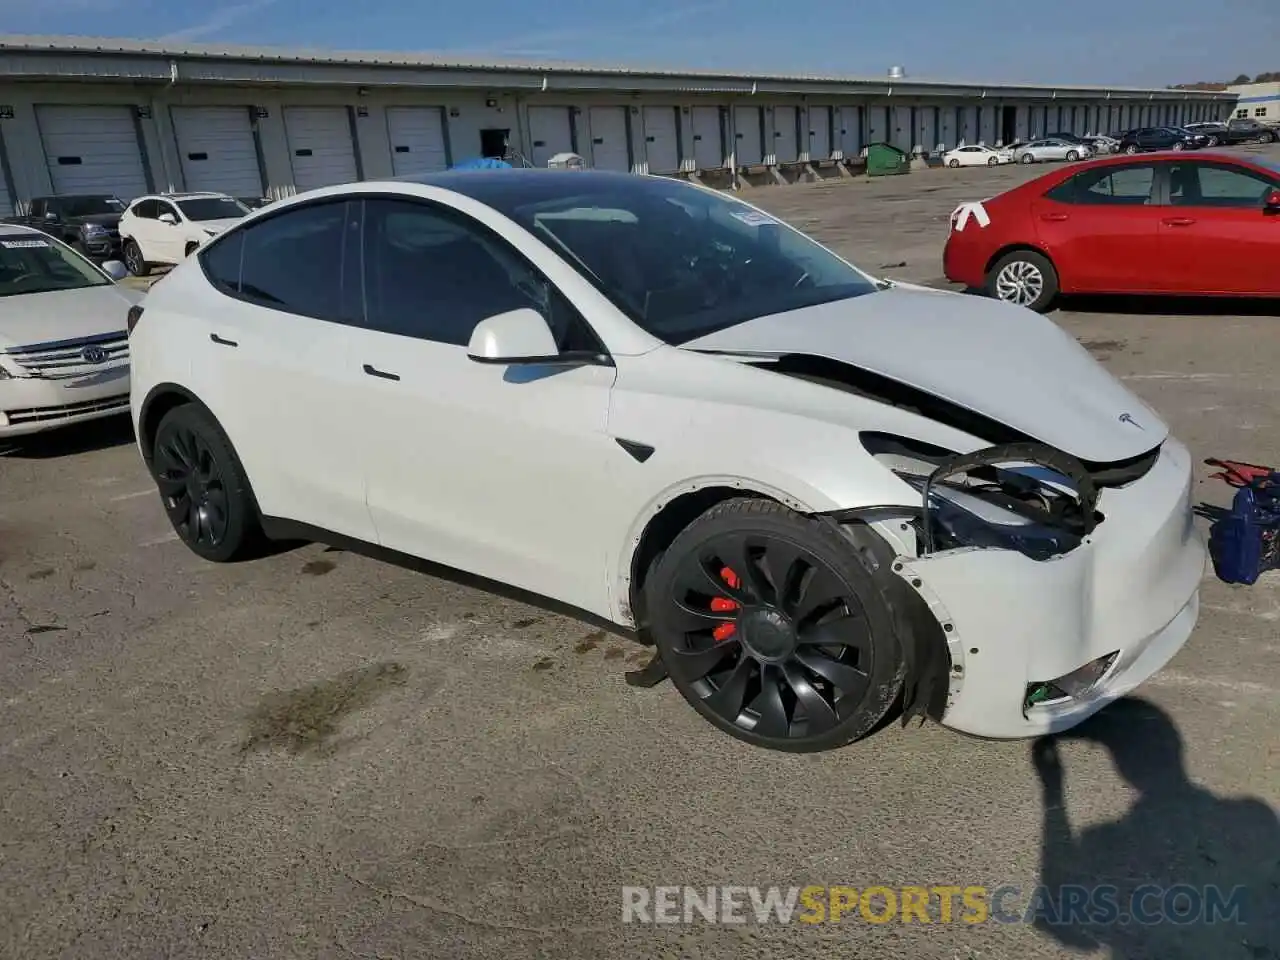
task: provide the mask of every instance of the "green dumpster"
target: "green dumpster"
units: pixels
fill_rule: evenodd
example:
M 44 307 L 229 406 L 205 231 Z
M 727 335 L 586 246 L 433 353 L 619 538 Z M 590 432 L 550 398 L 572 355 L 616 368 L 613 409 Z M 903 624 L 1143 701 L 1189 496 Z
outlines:
M 910 158 L 905 152 L 897 147 L 885 142 L 869 144 L 866 163 L 866 169 L 868 176 L 879 176 L 905 174 L 910 173 Z

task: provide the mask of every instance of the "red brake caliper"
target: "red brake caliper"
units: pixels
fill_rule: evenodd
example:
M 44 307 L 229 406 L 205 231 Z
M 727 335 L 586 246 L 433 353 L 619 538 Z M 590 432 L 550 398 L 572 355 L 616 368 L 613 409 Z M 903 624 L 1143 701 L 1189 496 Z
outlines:
M 740 606 L 736 601 L 726 598 L 716 597 L 711 599 L 710 608 L 712 612 L 727 613 L 737 610 Z M 731 638 L 736 630 L 736 624 L 732 622 L 727 622 L 719 625 L 713 630 L 713 637 L 716 642 L 723 642 Z M 737 589 L 740 583 L 739 578 L 730 568 L 726 567 L 720 571 L 720 576 L 731 589 Z

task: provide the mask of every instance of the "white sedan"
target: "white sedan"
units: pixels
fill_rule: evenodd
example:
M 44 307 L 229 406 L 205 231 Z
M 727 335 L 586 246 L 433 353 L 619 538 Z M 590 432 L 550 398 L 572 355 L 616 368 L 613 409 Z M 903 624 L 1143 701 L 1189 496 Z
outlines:
M 141 196 L 133 200 L 120 219 L 119 228 L 124 258 L 130 273 L 137 277 L 148 276 L 153 266 L 178 264 L 212 237 L 216 236 L 250 212 L 248 207 L 233 197 L 216 193 L 184 193 Z
M 996 150 L 985 146 L 975 145 L 957 147 L 943 154 L 942 160 L 945 165 L 952 168 L 967 166 L 995 166 L 1013 162 L 1013 151 L 1005 149 Z
M 125 275 L 124 264 L 110 260 L 100 268 L 63 243 L 32 228 L 0 223 L 0 438 L 9 438 L 129 411 L 129 347 L 126 335 L 126 314 L 142 295 L 115 283 Z
M 868 734 L 895 705 L 971 734 L 1016 739 L 1071 727 L 1148 678 L 1181 648 L 1194 627 L 1206 548 L 1192 525 L 1190 455 L 1155 414 L 1054 323 L 1019 306 L 879 281 L 760 209 L 696 184 L 626 174 L 503 169 L 321 188 L 257 211 L 171 272 L 131 314 L 137 442 L 177 534 L 197 555 L 218 562 L 249 555 L 266 539 L 312 539 L 428 559 L 605 619 L 657 645 L 655 661 L 633 680 L 643 686 L 667 676 L 700 714 L 723 731 L 760 747 L 807 752 L 836 747 Z

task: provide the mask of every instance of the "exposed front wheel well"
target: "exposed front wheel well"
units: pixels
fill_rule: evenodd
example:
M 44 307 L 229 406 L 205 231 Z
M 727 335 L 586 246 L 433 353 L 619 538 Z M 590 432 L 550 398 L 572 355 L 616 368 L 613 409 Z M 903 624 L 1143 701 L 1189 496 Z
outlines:
M 764 500 L 771 498 L 735 487 L 713 486 L 689 492 L 676 497 L 651 518 L 645 527 L 631 561 L 629 601 L 637 629 L 643 632 L 647 625 L 644 597 L 645 582 L 656 561 L 684 529 L 705 512 L 717 504 L 730 499 L 757 496 Z

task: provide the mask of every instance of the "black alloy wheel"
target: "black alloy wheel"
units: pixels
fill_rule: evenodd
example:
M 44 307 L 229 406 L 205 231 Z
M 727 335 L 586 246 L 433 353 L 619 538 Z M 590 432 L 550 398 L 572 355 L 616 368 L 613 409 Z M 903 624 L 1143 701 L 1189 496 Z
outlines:
M 125 242 L 123 251 L 125 264 L 131 275 L 138 277 L 146 277 L 150 271 L 149 266 L 143 257 L 142 252 L 136 241 L 131 239 Z
M 151 468 L 166 512 L 177 535 L 197 555 L 216 562 L 223 562 L 243 556 L 259 539 L 253 499 L 241 465 L 220 427 L 210 414 L 193 403 L 173 409 L 165 415 L 157 430 L 152 456 Z
M 877 583 L 860 548 L 823 522 L 799 515 L 770 500 L 732 500 L 713 508 L 686 529 L 659 561 L 646 591 L 654 638 L 673 682 L 699 713 L 721 729 L 756 746 L 806 753 L 841 746 L 870 732 L 892 706 L 903 684 L 903 664 L 884 585 Z

